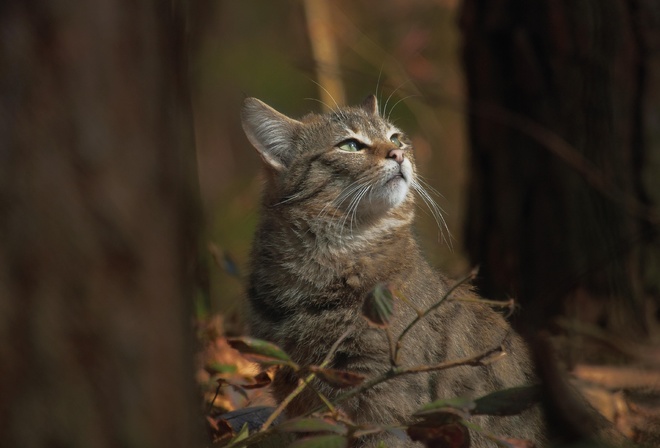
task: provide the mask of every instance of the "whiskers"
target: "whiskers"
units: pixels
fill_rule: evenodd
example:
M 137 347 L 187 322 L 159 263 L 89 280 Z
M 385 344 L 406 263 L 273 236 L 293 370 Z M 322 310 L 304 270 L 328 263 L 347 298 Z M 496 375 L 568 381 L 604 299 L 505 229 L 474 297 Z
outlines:
M 322 90 L 326 93 L 327 97 L 331 99 L 335 107 L 333 107 L 325 102 L 321 100 L 313 98 L 305 98 L 306 100 L 310 100 L 315 101 L 319 103 L 324 106 L 327 110 L 335 113 L 343 119 L 347 118 L 346 114 L 343 111 L 341 107 L 329 90 L 325 88 L 322 84 L 310 78 L 308 79 L 318 86 Z
M 452 251 L 453 249 L 452 237 L 447 224 L 443 216 L 444 211 L 432 197 L 429 192 L 441 197 L 443 196 L 419 175 L 412 181 L 411 186 L 415 192 L 419 195 L 429 209 L 438 227 L 439 233 L 439 239 L 441 238 Z
M 332 212 L 332 218 L 335 218 L 337 214 L 337 209 L 341 207 L 343 203 L 349 200 L 348 205 L 343 213 L 343 218 L 341 218 L 341 212 L 338 220 L 331 219 L 326 221 L 328 223 L 338 223 L 340 219 L 342 224 L 339 224 L 339 239 L 342 240 L 344 229 L 348 227 L 350 230 L 350 236 L 353 237 L 353 230 L 354 226 L 357 222 L 358 216 L 358 208 L 362 200 L 370 195 L 373 186 L 367 181 L 361 181 L 358 180 L 345 187 L 335 199 L 327 203 L 318 214 L 315 220 L 319 222 L 323 221 L 326 216 Z
M 406 85 L 411 84 L 413 91 L 417 91 L 413 84 L 412 80 L 408 79 L 398 85 L 390 94 L 382 107 L 382 111 L 379 111 L 380 116 L 389 122 L 392 114 L 395 109 L 400 103 L 405 101 L 408 99 L 421 96 L 417 93 L 405 95 L 406 91 L 404 88 Z M 388 111 L 388 106 L 390 101 L 395 99 L 395 96 L 402 97 L 397 101 L 395 102 Z M 380 82 L 380 74 L 378 80 L 376 87 L 377 94 Z M 399 95 L 399 91 L 401 91 Z M 379 108 L 380 110 L 380 103 Z
M 360 187 L 354 195 L 353 198 L 349 204 L 341 227 L 339 238 L 342 239 L 343 231 L 345 227 L 346 221 L 350 216 L 349 226 L 352 238 L 353 234 L 353 225 L 356 221 L 357 215 L 357 210 L 360 202 L 370 191 L 372 187 L 371 185 L 361 185 Z

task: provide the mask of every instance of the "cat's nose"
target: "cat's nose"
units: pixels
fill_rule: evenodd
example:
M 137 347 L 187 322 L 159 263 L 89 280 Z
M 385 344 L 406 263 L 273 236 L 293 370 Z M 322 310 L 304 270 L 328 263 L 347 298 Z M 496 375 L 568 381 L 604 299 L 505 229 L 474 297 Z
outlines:
M 390 158 L 395 159 L 398 164 L 402 164 L 402 163 L 404 159 L 404 152 L 402 149 L 396 148 L 397 149 L 393 149 L 388 152 L 387 158 Z

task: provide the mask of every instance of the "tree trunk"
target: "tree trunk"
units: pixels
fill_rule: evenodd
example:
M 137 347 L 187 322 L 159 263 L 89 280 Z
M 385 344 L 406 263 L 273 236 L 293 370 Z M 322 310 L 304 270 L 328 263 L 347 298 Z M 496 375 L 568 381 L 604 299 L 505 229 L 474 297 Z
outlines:
M 194 160 L 183 56 L 183 22 L 177 1 L 128 1 L 8 0 L 0 5 L 0 236 L 0 446 L 13 447 L 169 447 L 196 446 L 200 439 L 198 401 L 194 395 L 190 315 L 197 217 L 194 172 Z
M 644 122 L 649 37 L 652 33 L 657 40 L 659 29 L 641 21 L 650 13 L 652 2 L 616 0 L 504 0 L 500 1 L 464 0 L 461 21 L 464 38 L 463 58 L 468 83 L 472 178 L 470 183 L 466 244 L 471 260 L 481 265 L 479 288 L 490 297 L 515 296 L 523 307 L 516 324 L 522 329 L 532 331 L 545 327 L 550 319 L 561 312 L 620 332 L 644 332 L 646 296 L 653 291 L 650 283 L 645 284 L 640 258 L 654 240 L 656 259 L 658 214 L 648 206 L 652 199 L 641 175 L 653 150 L 645 139 Z

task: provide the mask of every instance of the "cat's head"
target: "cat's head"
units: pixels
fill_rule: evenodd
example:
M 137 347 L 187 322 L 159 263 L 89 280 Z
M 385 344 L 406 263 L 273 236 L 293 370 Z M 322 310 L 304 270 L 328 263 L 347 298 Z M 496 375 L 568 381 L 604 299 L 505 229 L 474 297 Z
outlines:
M 377 101 L 374 96 L 369 96 L 360 106 L 342 108 L 323 114 L 311 114 L 297 120 L 285 116 L 259 100 L 251 98 L 245 100 L 242 112 L 243 127 L 248 138 L 261 155 L 268 171 L 265 199 L 265 206 L 294 207 L 309 211 L 309 215 L 328 219 L 334 217 L 352 225 L 360 220 L 405 212 L 412 217 L 413 200 L 412 187 L 415 183 L 415 168 L 411 143 L 402 131 L 379 115 Z

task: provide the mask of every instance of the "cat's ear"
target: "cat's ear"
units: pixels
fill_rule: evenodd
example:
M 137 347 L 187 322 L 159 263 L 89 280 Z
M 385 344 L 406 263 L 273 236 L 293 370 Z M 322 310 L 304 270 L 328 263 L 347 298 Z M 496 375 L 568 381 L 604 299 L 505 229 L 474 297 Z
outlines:
M 371 115 L 379 116 L 378 106 L 378 102 L 377 99 L 375 95 L 368 95 L 363 101 L 361 105 L 361 107 Z
M 271 167 L 278 171 L 284 170 L 290 162 L 293 155 L 292 141 L 297 129 L 303 124 L 298 121 L 294 120 L 282 114 L 256 98 L 247 98 L 244 102 L 241 115 L 244 132 L 251 143 L 258 151 L 265 162 Z

